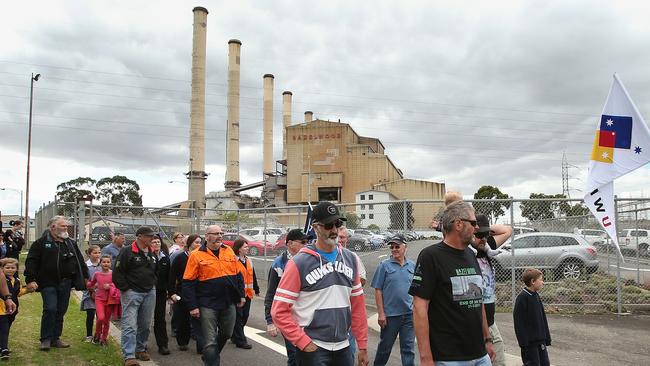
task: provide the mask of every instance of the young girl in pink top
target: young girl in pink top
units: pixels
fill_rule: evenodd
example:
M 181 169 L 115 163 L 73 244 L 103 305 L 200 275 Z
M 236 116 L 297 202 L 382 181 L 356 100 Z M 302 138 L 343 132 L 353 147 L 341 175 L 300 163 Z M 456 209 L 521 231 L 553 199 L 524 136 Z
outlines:
M 96 272 L 88 284 L 88 289 L 95 289 L 95 301 L 97 321 L 96 325 L 95 340 L 101 345 L 106 345 L 109 329 L 111 316 L 117 312 L 116 296 L 119 298 L 119 290 L 113 285 L 111 266 L 111 257 L 108 255 L 103 255 L 100 260 L 101 270 Z

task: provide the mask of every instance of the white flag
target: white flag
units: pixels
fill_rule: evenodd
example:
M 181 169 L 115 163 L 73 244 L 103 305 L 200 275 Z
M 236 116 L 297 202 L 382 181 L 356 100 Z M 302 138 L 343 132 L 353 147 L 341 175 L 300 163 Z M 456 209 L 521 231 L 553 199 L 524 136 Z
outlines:
M 618 242 L 615 219 L 613 180 L 618 178 L 650 162 L 650 131 L 624 87 L 618 76 L 614 73 L 614 80 L 602 113 L 597 129 L 591 156 L 584 200 L 587 206 L 612 239 L 620 255 L 620 248 Z

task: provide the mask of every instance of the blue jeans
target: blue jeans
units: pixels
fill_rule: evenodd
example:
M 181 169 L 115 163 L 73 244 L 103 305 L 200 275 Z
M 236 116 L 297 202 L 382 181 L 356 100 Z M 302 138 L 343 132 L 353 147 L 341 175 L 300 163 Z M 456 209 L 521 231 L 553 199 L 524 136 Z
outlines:
M 482 357 L 477 359 L 465 361 L 435 361 L 436 366 L 491 366 L 492 364 L 488 354 L 487 354 Z
M 357 344 L 356 339 L 350 330 L 349 335 L 349 337 L 348 338 L 350 351 L 352 355 L 353 360 L 357 359 L 356 358 L 357 348 Z
M 52 342 L 58 341 L 62 333 L 64 316 L 68 308 L 71 289 L 71 279 L 64 279 L 56 286 L 50 286 L 40 289 L 43 305 L 43 309 L 41 322 L 40 337 L 41 341 L 49 340 Z
M 232 335 L 236 318 L 236 314 L 235 305 L 231 305 L 225 309 L 218 310 L 202 307 L 199 308 L 200 312 L 199 318 L 204 339 L 204 344 L 202 358 L 205 366 L 218 366 L 220 363 L 220 353 L 223 348 Z
M 142 293 L 130 290 L 121 293 L 122 316 L 121 321 L 121 346 L 124 359 L 135 358 L 135 353 L 145 351 L 149 336 L 151 323 L 155 306 L 156 292 L 155 287 L 147 292 Z
M 285 338 L 284 338 L 286 350 L 287 352 L 287 366 L 296 366 L 296 347 L 289 341 Z
M 296 354 L 296 358 L 297 366 L 354 366 L 354 360 L 349 347 L 348 347 L 335 351 L 330 351 L 319 347 L 313 352 L 305 352 L 297 349 Z
M 402 315 L 385 317 L 387 322 L 385 327 L 381 329 L 380 336 L 380 340 L 375 357 L 374 366 L 382 366 L 387 364 L 394 343 L 399 333 L 400 343 L 400 349 L 402 365 L 407 366 L 413 366 L 415 357 L 414 346 L 414 341 L 415 335 L 414 330 L 412 313 Z

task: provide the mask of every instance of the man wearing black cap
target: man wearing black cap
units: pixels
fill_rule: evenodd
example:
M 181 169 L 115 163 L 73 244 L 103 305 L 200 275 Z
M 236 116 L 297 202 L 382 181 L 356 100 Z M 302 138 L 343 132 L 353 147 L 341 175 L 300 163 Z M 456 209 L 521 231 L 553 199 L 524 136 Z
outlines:
M 116 259 L 115 268 L 113 272 L 113 281 L 115 285 L 121 292 L 122 317 L 121 322 L 121 346 L 126 366 L 134 366 L 139 365 L 138 360 L 147 361 L 151 359 L 146 349 L 149 331 L 155 305 L 155 285 L 157 281 L 157 270 L 158 262 L 151 247 L 152 239 L 156 233 L 148 226 L 142 226 L 136 232 L 136 240 L 129 246 L 123 247 Z
M 472 246 L 476 251 L 476 255 L 478 263 L 481 269 L 483 280 L 482 292 L 484 305 L 491 338 L 492 338 L 496 356 L 492 363 L 495 366 L 505 366 L 505 352 L 503 340 L 495 321 L 496 283 L 495 272 L 490 257 L 500 252 L 495 251 L 511 236 L 512 232 L 511 226 L 501 225 L 490 225 L 488 217 L 482 214 L 476 214 L 476 219 L 478 226 Z
M 368 340 L 368 330 L 363 289 L 361 285 L 357 259 L 352 252 L 337 245 L 338 228 L 342 226 L 345 218 L 341 217 L 337 206 L 329 202 L 321 202 L 313 209 L 312 220 L 312 227 L 317 237 L 315 244 L 306 246 L 288 262 L 274 298 L 271 311 L 273 322 L 286 338 L 297 347 L 296 357 L 297 365 L 352 366 L 354 361 L 349 345 L 348 334 L 351 328 L 359 347 L 358 364 L 364 366 L 368 364 L 367 346 Z
M 371 286 L 375 289 L 375 298 L 378 314 L 378 323 L 381 329 L 380 340 L 374 362 L 374 366 L 382 366 L 387 364 L 394 343 L 399 333 L 402 366 L 415 366 L 414 340 L 415 336 L 413 324 L 413 298 L 408 292 L 415 269 L 415 263 L 411 260 L 406 258 L 406 240 L 403 235 L 397 234 L 390 239 L 388 243 L 391 251 L 391 257 L 382 261 L 379 265 L 374 274 Z
M 276 257 L 269 271 L 268 278 L 268 286 L 264 302 L 265 306 L 265 316 L 267 324 L 267 333 L 273 337 L 278 336 L 278 331 L 273 322 L 271 314 L 271 309 L 278 285 L 283 275 L 287 262 L 301 250 L 308 241 L 309 237 L 303 233 L 301 229 L 293 229 L 287 234 L 286 241 L 287 251 Z M 294 345 L 285 338 L 285 344 L 288 358 L 287 363 L 288 366 L 296 366 L 295 356 L 296 350 Z

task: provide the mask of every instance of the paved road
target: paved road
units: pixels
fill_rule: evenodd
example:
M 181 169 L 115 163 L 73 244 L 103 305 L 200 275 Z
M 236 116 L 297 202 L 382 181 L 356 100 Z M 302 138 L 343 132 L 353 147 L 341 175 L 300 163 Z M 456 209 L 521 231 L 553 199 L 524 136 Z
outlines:
M 604 315 L 576 316 L 549 315 L 550 326 L 553 337 L 553 345 L 550 349 L 552 365 L 591 365 L 596 366 L 615 365 L 650 365 L 650 315 L 632 315 L 626 316 Z M 255 298 L 253 304 L 247 331 L 253 350 L 242 350 L 229 343 L 222 354 L 222 365 L 236 364 L 285 365 L 284 345 L 281 337 L 274 338 L 266 336 L 263 312 L 263 298 Z M 178 351 L 174 338 L 170 339 L 171 356 L 157 355 L 154 337 L 152 331 L 149 344 L 155 362 L 162 366 L 201 365 L 200 357 L 194 351 L 184 352 Z M 503 313 L 496 316 L 497 322 L 504 337 L 506 346 L 506 352 L 510 354 L 508 366 L 518 365 L 519 350 L 514 333 L 511 314 Z M 376 313 L 374 309 L 374 293 L 368 283 L 365 288 L 370 330 L 369 355 L 373 360 L 379 337 L 376 324 Z M 389 255 L 389 250 L 386 248 L 378 251 L 358 253 L 367 267 L 369 283 L 379 263 Z M 422 249 L 435 242 L 423 240 L 409 243 L 407 256 L 414 260 Z M 260 279 L 265 278 L 270 259 L 256 258 L 255 263 Z M 398 345 L 393 348 L 389 365 L 401 365 Z M 262 280 L 260 284 L 264 295 L 266 282 Z M 633 267 L 629 262 L 626 266 Z

